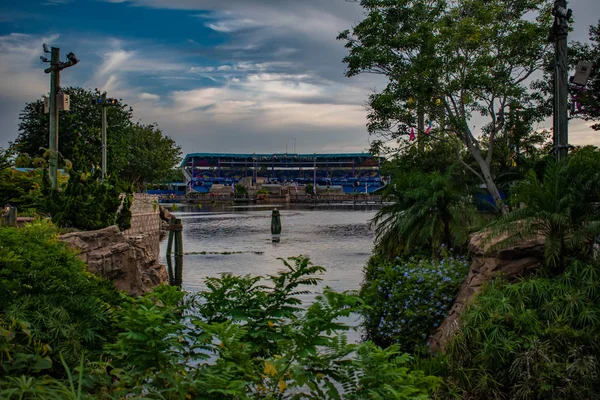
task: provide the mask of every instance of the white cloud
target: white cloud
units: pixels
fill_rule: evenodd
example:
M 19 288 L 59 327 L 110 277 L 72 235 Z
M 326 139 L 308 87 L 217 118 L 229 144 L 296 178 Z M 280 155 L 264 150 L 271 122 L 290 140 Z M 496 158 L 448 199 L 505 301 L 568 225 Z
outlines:
M 156 94 L 154 94 L 143 92 L 138 95 L 138 98 L 141 100 L 160 100 L 160 96 Z

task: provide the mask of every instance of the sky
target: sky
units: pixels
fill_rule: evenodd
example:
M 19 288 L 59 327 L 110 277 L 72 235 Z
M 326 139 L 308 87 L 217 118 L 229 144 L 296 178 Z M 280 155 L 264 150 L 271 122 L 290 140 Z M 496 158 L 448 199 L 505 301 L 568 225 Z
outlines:
M 61 48 L 62 60 L 68 52 L 74 52 L 80 60 L 79 64 L 62 72 L 60 85 L 98 88 L 134 107 L 134 118 L 146 124 L 155 123 L 182 146 L 184 153 L 199 152 L 357 152 L 369 149 L 365 105 L 369 93 L 384 87 L 385 81 L 373 75 L 345 78 L 342 59 L 348 52 L 336 38 L 338 33 L 359 23 L 364 15 L 357 2 L 343 0 L 0 0 L 0 148 L 16 137 L 19 114 L 27 102 L 34 101 L 49 91 L 49 76 L 42 71 L 47 67 L 38 59 L 42 54 L 42 43 Z M 588 26 L 600 20 L 600 0 L 570 0 L 575 22 L 571 40 L 587 41 Z M 600 144 L 600 133 L 589 130 L 590 122 L 570 121 L 570 144 Z

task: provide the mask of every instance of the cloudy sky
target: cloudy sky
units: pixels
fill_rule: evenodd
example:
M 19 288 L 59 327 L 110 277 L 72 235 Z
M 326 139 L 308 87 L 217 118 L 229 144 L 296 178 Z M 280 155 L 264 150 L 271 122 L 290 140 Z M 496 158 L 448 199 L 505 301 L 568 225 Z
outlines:
M 361 9 L 355 2 L 343 0 L 22 0 L 18 1 L 0 0 L 0 147 L 16 137 L 19 112 L 28 101 L 33 101 L 48 91 L 49 79 L 39 58 L 44 43 L 61 48 L 62 54 L 72 51 L 81 59 L 78 65 L 63 72 L 60 83 L 64 86 L 76 85 L 107 90 L 110 96 L 121 98 L 134 108 L 136 118 L 145 123 L 156 123 L 183 146 L 185 152 L 275 152 L 292 151 L 295 137 L 297 152 L 332 152 L 361 151 L 367 148 L 365 99 L 373 89 L 381 88 L 384 82 L 368 75 L 345 79 L 342 59 L 346 53 L 342 43 L 334 40 L 338 33 L 363 19 Z M 576 23 L 571 39 L 587 41 L 587 28 L 600 18 L 600 0 L 570 0 Z M 600 143 L 600 133 L 591 132 L 584 122 L 571 122 L 571 143 Z

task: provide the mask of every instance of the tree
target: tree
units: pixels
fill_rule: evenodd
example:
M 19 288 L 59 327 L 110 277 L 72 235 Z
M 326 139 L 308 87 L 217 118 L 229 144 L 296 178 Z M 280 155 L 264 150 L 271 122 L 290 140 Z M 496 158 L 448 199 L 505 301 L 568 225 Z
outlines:
M 119 102 L 115 105 L 107 107 L 107 164 L 108 173 L 137 184 L 171 177 L 173 168 L 181 161 L 181 149 L 172 139 L 165 135 L 154 125 L 133 124 L 131 121 L 133 109 Z M 100 168 L 102 151 L 101 132 L 102 109 L 93 100 L 103 95 L 100 91 L 74 87 L 63 89 L 71 98 L 71 111 L 59 113 L 59 151 L 63 160 L 70 160 L 75 171 L 87 172 Z M 20 118 L 19 134 L 12 147 L 19 152 L 19 164 L 25 166 L 28 161 L 33 166 L 37 160 L 42 160 L 48 144 L 49 116 L 44 113 L 42 99 L 27 104 Z
M 92 168 L 98 168 L 101 164 L 102 143 L 101 138 L 102 111 L 101 107 L 93 103 L 93 99 L 101 97 L 102 93 L 98 89 L 92 90 L 76 87 L 63 88 L 65 93 L 70 95 L 70 112 L 59 112 L 59 151 L 64 159 L 70 160 L 76 170 L 89 172 Z M 42 100 L 37 100 L 26 105 L 20 117 L 19 133 L 13 145 L 21 155 L 27 154 L 32 158 L 40 157 L 48 147 L 49 115 L 44 113 L 44 104 Z M 119 104 L 107 108 L 107 144 L 108 148 L 107 159 L 109 172 L 120 172 L 126 163 L 126 156 L 128 152 L 128 129 L 131 125 L 132 109 L 124 104 Z
M 476 162 L 478 169 L 466 166 L 487 188 L 501 212 L 507 211 L 498 191 L 490 166 L 498 134 L 503 131 L 509 107 L 517 105 L 523 111 L 522 120 L 529 124 L 544 117 L 543 108 L 538 107 L 539 94 L 528 91 L 528 81 L 533 73 L 539 69 L 548 50 L 546 38 L 551 23 L 546 0 L 360 0 L 367 13 L 366 18 L 353 29 L 342 32 L 337 38 L 345 41 L 350 54 L 343 59 L 348 67 L 346 75 L 350 77 L 363 73 L 372 73 L 385 76 L 388 81 L 387 87 L 369 97 L 368 131 L 379 138 L 372 142 L 372 152 L 379 153 L 396 151 L 409 143 L 406 139 L 416 123 L 418 114 L 427 115 L 431 125 L 430 136 L 445 133 L 456 136 L 468 150 Z M 480 130 L 486 135 L 479 138 L 472 128 L 475 115 L 488 121 Z M 418 131 L 418 143 L 428 131 Z
M 493 223 L 489 239 L 496 237 L 502 238 L 495 247 L 500 248 L 512 243 L 534 238 L 540 235 L 544 237 L 544 261 L 548 267 L 560 272 L 566 267 L 569 257 L 583 258 L 590 255 L 593 244 L 600 233 L 600 215 L 596 205 L 599 199 L 598 195 L 600 187 L 600 151 L 592 147 L 586 147 L 575 152 L 570 158 L 568 163 L 549 161 L 541 180 L 533 170 L 520 182 L 514 187 L 511 199 L 515 206 L 514 210 Z
M 407 253 L 417 248 L 429 249 L 433 254 L 442 245 L 446 245 L 452 248 L 461 247 L 466 243 L 467 238 L 478 219 L 477 211 L 470 201 L 463 188 L 458 187 L 456 179 L 449 173 L 443 174 L 436 172 L 428 174 L 417 172 L 400 177 L 392 183 L 384 193 L 384 200 L 390 202 L 377 213 L 372 222 L 375 226 L 376 244 L 377 248 L 388 255 L 394 255 L 401 251 Z
M 163 134 L 161 130 L 155 125 L 145 125 L 138 124 L 131 126 L 128 130 L 128 136 L 129 150 L 126 158 L 126 162 L 121 174 L 122 177 L 137 185 L 142 185 L 149 182 L 155 182 L 163 180 L 172 176 L 173 167 L 181 161 L 181 147 L 177 145 L 175 141 L 169 137 Z

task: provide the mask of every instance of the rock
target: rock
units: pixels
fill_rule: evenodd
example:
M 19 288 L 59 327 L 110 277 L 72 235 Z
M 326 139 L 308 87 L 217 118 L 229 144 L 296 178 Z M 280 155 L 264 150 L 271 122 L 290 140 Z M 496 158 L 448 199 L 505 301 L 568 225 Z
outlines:
M 117 226 L 112 226 L 101 230 L 76 232 L 62 235 L 59 240 L 66 243 L 70 247 L 78 251 L 78 257 L 88 265 L 88 271 L 97 275 L 113 281 L 116 288 L 124 291 L 133 296 L 137 296 L 150 291 L 159 284 L 168 283 L 168 276 L 165 266 L 158 263 L 158 254 L 155 254 L 154 236 L 143 236 L 125 237 L 119 230 Z
M 434 352 L 444 350 L 446 345 L 460 327 L 459 318 L 466 306 L 470 304 L 474 297 L 481 289 L 484 284 L 497 276 L 501 276 L 510 281 L 531 272 L 539 267 L 543 258 L 544 244 L 544 238 L 541 236 L 494 251 L 493 250 L 498 243 L 506 238 L 501 236 L 497 238 L 486 240 L 488 232 L 484 231 L 473 234 L 470 238 L 469 245 L 472 261 L 469 272 L 460 289 L 454 304 L 447 317 L 433 335 L 430 341 L 430 350 Z

